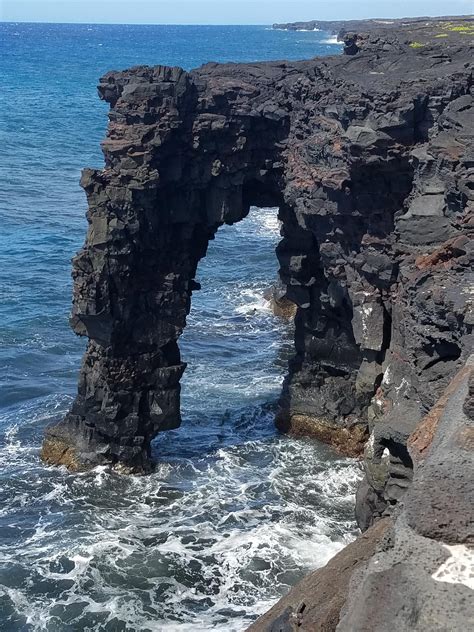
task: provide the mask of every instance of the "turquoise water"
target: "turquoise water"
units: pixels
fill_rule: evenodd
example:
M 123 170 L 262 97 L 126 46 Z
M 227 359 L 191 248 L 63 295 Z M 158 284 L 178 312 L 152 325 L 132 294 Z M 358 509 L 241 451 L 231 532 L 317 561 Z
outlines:
M 198 272 L 203 289 L 195 294 L 187 329 L 181 341 L 183 357 L 190 365 L 183 380 L 183 424 L 179 430 L 164 434 L 156 440 L 157 473 L 147 478 L 119 477 L 101 469 L 80 476 L 44 466 L 38 459 L 43 427 L 64 415 L 74 396 L 78 369 L 85 342 L 72 334 L 67 321 L 71 298 L 70 260 L 85 237 L 85 199 L 78 185 L 81 167 L 102 165 L 99 143 L 105 132 L 107 107 L 95 96 L 98 77 L 106 71 L 133 65 L 163 63 L 191 68 L 208 61 L 303 58 L 339 52 L 339 47 L 325 42 L 327 34 L 273 31 L 264 27 L 199 27 L 0 24 L 1 81 L 0 104 L 0 227 L 0 630 L 4 631 L 242 630 L 309 569 L 322 564 L 351 536 L 353 489 L 359 473 L 353 462 L 337 458 L 325 446 L 277 435 L 271 419 L 291 348 L 292 327 L 272 315 L 262 295 L 276 278 L 279 228 L 275 209 L 254 209 L 243 223 L 220 230 Z

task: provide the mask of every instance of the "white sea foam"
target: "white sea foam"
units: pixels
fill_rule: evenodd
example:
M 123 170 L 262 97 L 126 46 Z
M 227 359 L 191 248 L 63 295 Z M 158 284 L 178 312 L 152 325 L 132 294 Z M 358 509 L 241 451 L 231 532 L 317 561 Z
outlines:
M 51 486 L 37 501 L 48 509 L 23 545 L 30 574 L 62 587 L 54 597 L 31 593 L 22 585 L 10 588 L 8 594 L 17 612 L 26 618 L 35 631 L 47 630 L 54 612 L 78 611 L 77 625 L 84 626 L 96 616 L 104 625 L 115 620 L 133 622 L 134 629 L 199 631 L 203 629 L 244 630 L 254 616 L 266 610 L 284 589 L 309 569 L 323 564 L 350 539 L 354 487 L 359 475 L 357 465 L 342 459 L 327 462 L 329 451 L 312 443 L 281 437 L 266 445 L 253 440 L 218 449 L 212 461 L 179 459 L 148 478 L 134 477 L 123 479 L 102 468 L 77 477 L 55 471 Z M 84 523 L 70 532 L 55 527 L 57 512 L 72 504 Z M 222 621 L 222 611 L 232 615 L 231 620 Z M 178 493 L 180 482 L 185 480 L 187 489 Z M 254 421 L 264 422 L 265 416 Z
M 248 216 L 245 221 L 247 225 L 245 226 L 243 223 L 239 224 L 235 227 L 237 232 L 244 233 L 250 232 L 256 234 L 273 242 L 278 239 L 281 223 L 278 218 L 278 208 L 275 207 L 261 208 L 252 207 Z
M 341 45 L 342 47 L 342 42 L 339 41 L 337 36 L 333 36 L 331 37 L 320 41 L 322 43 L 330 45 Z
M 11 455 L 16 453 L 20 448 L 20 442 L 18 438 L 18 425 L 16 423 L 11 426 L 5 431 L 5 444 L 3 449 L 7 454 Z
M 261 292 L 251 289 L 244 289 L 240 295 L 243 303 L 235 308 L 235 312 L 239 314 L 252 315 L 259 312 L 271 313 L 271 306 L 269 301 L 265 299 Z
M 19 414 L 29 422 L 22 426 L 8 413 L 1 422 L 6 431 L 0 439 L 0 463 L 6 475 L 0 492 L 5 508 L 0 515 L 14 529 L 0 545 L 0 558 L 9 571 L 5 592 L 8 606 L 35 632 L 68 626 L 72 629 L 121 629 L 160 632 L 242 631 L 311 568 L 322 565 L 352 537 L 354 489 L 361 472 L 353 461 L 336 458 L 330 449 L 313 442 L 277 435 L 274 428 L 274 402 L 280 391 L 292 334 L 287 324 L 273 316 L 263 294 L 275 279 L 277 265 L 273 251 L 280 238 L 277 209 L 253 209 L 243 223 L 219 231 L 202 268 L 203 291 L 197 292 L 182 343 L 183 358 L 190 363 L 182 382 L 183 422 L 181 428 L 162 434 L 154 446 L 160 465 L 150 477 L 120 477 L 101 466 L 88 473 L 72 475 L 62 469 L 45 467 L 37 460 L 43 426 L 61 417 L 71 404 L 71 396 L 54 396 L 25 404 Z
M 278 218 L 278 209 L 273 208 L 271 209 L 260 209 L 259 218 L 260 223 L 263 228 L 270 233 L 273 233 L 273 235 L 278 235 L 280 231 L 281 227 L 281 223 Z

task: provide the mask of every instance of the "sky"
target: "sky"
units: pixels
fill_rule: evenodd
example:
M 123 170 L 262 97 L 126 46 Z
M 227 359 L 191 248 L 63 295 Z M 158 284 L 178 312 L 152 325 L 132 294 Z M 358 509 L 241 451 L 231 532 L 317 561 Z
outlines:
M 189 24 L 271 24 L 277 22 L 299 21 L 315 19 L 353 19 L 373 17 L 387 18 L 426 15 L 451 15 L 468 14 L 474 12 L 474 0 L 332 0 L 323 2 L 300 0 L 115 0 L 0 0 L 0 21 L 114 23 Z

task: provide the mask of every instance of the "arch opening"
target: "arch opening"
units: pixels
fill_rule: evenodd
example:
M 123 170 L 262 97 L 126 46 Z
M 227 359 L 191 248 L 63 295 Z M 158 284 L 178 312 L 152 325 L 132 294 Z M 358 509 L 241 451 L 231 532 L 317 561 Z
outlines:
M 163 449 L 195 454 L 196 444 L 205 452 L 233 441 L 243 440 L 240 431 L 241 417 L 256 419 L 261 418 L 265 428 L 253 427 L 249 420 L 250 435 L 268 437 L 274 435 L 274 426 L 269 420 L 275 409 L 293 345 L 293 333 L 292 318 L 275 315 L 272 305 L 278 273 L 278 264 L 275 249 L 280 240 L 280 225 L 277 208 L 252 208 L 246 218 L 230 226 L 221 226 L 210 243 L 206 255 L 198 264 L 196 279 L 202 289 L 193 293 L 185 330 L 179 340 L 181 356 L 187 367 L 181 382 L 181 396 L 182 426 L 171 438 L 168 433 L 160 433 L 153 443 L 154 460 L 159 460 Z

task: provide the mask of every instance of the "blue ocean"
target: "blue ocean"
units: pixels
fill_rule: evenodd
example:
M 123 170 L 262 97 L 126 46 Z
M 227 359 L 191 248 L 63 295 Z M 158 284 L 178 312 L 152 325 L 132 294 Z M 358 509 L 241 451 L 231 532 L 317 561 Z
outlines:
M 292 347 L 292 324 L 274 316 L 264 296 L 277 277 L 275 249 L 280 237 L 276 209 L 254 209 L 242 223 L 220 229 L 197 273 L 203 290 L 194 294 L 192 310 L 181 343 L 183 358 L 189 365 L 182 382 L 182 428 L 159 436 L 154 447 L 158 468 L 148 477 L 119 476 L 102 468 L 80 475 L 43 465 L 38 456 L 45 425 L 62 418 L 72 401 L 85 341 L 74 336 L 67 323 L 71 302 L 70 259 L 82 244 L 86 231 L 85 197 L 78 184 L 81 168 L 102 166 L 100 145 L 107 124 L 107 107 L 96 96 L 96 83 L 105 71 L 141 64 L 170 64 L 190 69 L 208 61 L 241 61 L 302 58 L 339 53 L 340 47 L 324 32 L 282 32 L 265 27 L 51 25 L 1 23 L 0 28 L 1 77 L 0 106 L 0 480 L 0 630 L 8 632 L 242 631 L 309 570 L 321 565 L 354 536 L 353 495 L 359 472 L 357 464 L 310 440 L 298 440 L 277 434 L 272 418 Z

